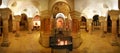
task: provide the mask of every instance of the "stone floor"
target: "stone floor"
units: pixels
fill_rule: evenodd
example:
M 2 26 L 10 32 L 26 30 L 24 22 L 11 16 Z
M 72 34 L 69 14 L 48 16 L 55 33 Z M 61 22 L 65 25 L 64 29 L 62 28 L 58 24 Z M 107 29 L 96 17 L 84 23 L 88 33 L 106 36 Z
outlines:
M 39 38 L 40 34 L 39 36 L 39 31 L 33 31 L 33 33 L 31 34 L 28 33 L 28 31 L 21 31 L 21 33 L 19 37 L 15 37 L 15 34 L 13 33 L 9 33 L 9 38 L 10 46 L 8 47 L 2 47 L 0 46 L 0 53 L 51 53 L 51 49 L 50 48 L 46 48 L 40 45 L 39 42 Z M 120 46 L 111 46 L 111 34 L 109 33 L 105 34 L 105 37 L 103 38 L 101 38 L 101 32 L 97 31 L 95 31 L 91 34 L 88 34 L 86 31 L 82 30 L 81 32 L 81 36 L 83 40 L 83 42 L 79 48 L 75 49 L 72 49 L 74 50 L 69 53 L 120 53 Z M 1 38 L 2 38 L 1 36 L 0 38 L 0 43 L 1 45 L 2 40 Z M 120 43 L 120 38 L 118 38 L 118 42 Z

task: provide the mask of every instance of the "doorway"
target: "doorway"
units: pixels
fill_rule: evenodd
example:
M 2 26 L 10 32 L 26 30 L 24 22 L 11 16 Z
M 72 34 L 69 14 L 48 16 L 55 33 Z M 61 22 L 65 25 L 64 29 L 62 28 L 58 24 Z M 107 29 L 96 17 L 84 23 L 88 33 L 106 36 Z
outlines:
M 94 14 L 92 23 L 93 29 L 94 30 L 99 30 L 100 28 L 99 16 L 100 15 L 95 15 Z
M 81 30 L 82 29 L 86 29 L 87 25 L 86 24 L 86 19 L 83 15 L 81 18 L 80 25 Z
M 22 15 L 21 13 L 21 17 L 20 26 L 20 30 L 28 30 L 28 22 L 27 15 L 23 13 Z
M 108 15 L 107 18 L 107 32 L 111 33 L 112 22 L 110 18 L 110 15 Z

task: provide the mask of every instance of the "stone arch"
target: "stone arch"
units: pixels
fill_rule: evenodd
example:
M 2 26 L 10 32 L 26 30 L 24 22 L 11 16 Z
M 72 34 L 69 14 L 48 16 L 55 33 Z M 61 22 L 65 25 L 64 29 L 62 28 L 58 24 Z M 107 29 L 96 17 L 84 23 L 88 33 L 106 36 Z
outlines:
M 87 20 L 85 16 L 81 16 L 80 20 L 81 18 L 80 23 L 80 28 L 82 29 L 86 29 L 87 25 Z
M 92 30 L 99 30 L 101 25 L 101 23 L 99 21 L 99 14 L 98 16 L 97 14 L 93 16 L 92 25 Z
M 24 13 L 22 13 L 21 16 L 20 25 L 20 29 L 23 30 L 28 30 L 28 19 L 26 14 Z
M 52 11 L 51 9 L 54 19 L 57 14 L 58 13 L 62 13 L 66 16 L 68 16 L 70 11 L 71 11 L 71 9 L 69 5 L 67 3 L 63 2 L 59 2 L 55 3 L 52 7 Z
M 100 25 L 99 20 L 99 14 L 98 16 L 97 14 L 93 16 L 93 23 L 91 23 L 95 26 L 99 26 Z
M 85 21 L 87 20 L 85 16 L 81 16 L 81 21 L 87 22 Z
M 93 17 L 93 21 L 99 21 L 99 15 L 94 15 Z

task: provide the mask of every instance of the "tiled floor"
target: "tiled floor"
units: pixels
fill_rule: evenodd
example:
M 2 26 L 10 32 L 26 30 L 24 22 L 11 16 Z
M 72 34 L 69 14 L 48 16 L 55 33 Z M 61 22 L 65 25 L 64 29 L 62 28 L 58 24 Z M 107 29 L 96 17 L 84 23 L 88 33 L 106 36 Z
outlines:
M 19 37 L 15 37 L 15 34 L 13 33 L 9 33 L 9 38 L 10 46 L 8 47 L 1 47 L 0 45 L 0 53 L 50 53 L 51 51 L 51 49 L 50 48 L 46 48 L 42 47 L 39 43 L 39 38 L 40 34 L 39 36 L 39 31 L 35 31 L 31 34 L 28 33 L 28 31 L 22 31 Z M 120 53 L 120 46 L 111 46 L 111 34 L 109 33 L 105 34 L 105 37 L 103 38 L 101 38 L 101 33 L 98 32 L 100 31 L 96 31 L 91 34 L 89 34 L 83 30 L 81 32 L 81 36 L 83 40 L 83 42 L 79 48 L 75 49 L 72 49 L 74 50 L 69 53 Z M 120 41 L 120 38 L 118 38 L 118 41 Z M 1 44 L 1 40 L 0 41 Z M 0 38 L 1 39 L 1 36 Z

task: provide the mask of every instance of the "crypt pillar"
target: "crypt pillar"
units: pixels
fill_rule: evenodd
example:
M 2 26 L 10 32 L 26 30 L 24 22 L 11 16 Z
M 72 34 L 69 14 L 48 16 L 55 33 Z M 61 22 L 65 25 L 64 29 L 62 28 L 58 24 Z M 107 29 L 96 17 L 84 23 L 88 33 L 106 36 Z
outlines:
M 19 15 L 15 15 L 17 16 L 13 16 L 15 17 L 16 27 L 16 35 L 14 36 L 18 37 L 20 34 L 20 24 L 21 16 Z
M 118 45 L 117 38 L 117 20 L 119 16 L 119 11 L 115 10 L 111 10 L 110 12 L 109 10 L 109 14 L 112 21 L 112 45 Z
M 104 23 L 104 28 L 103 26 L 104 30 L 103 28 L 105 34 L 106 32 L 107 34 L 107 20 L 105 20 Z
M 13 17 L 13 33 L 17 32 L 16 31 L 16 21 L 14 15 Z
M 4 9 L 0 9 L 1 14 L 3 21 L 3 40 L 1 44 L 2 47 L 8 47 L 9 45 L 8 32 L 8 23 L 9 15 L 11 14 L 11 10 L 8 8 L 2 8 Z
M 87 19 L 87 29 L 91 35 L 92 32 L 92 19 Z
M 101 24 L 100 28 L 101 30 L 101 37 L 105 37 L 104 34 L 104 27 L 105 17 L 101 16 L 99 19 L 99 20 Z
M 29 33 L 30 35 L 32 33 L 33 25 L 33 18 L 28 18 L 28 25 L 29 29 L 28 27 Z
M 41 45 L 45 47 L 49 47 L 49 38 L 51 34 L 51 27 L 50 29 L 51 25 L 51 13 L 47 10 L 43 11 L 41 13 L 41 17 L 40 21 L 41 19 L 40 32 L 40 37 L 39 41 Z

